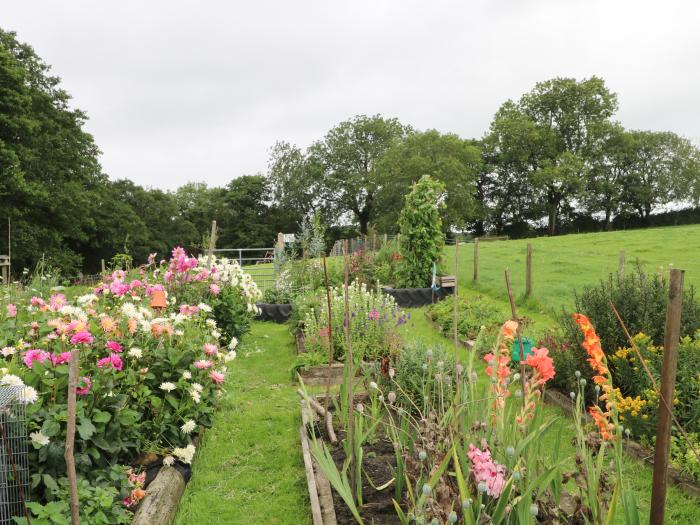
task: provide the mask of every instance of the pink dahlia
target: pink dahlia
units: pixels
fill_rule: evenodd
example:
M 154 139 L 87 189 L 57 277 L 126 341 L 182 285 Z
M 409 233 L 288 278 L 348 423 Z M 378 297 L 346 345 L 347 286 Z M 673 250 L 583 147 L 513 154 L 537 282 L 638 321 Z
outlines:
M 206 343 L 205 345 L 204 343 L 204 351 L 207 356 L 213 356 L 217 354 L 218 353 L 218 349 L 216 345 L 210 343 Z
M 63 352 L 59 354 L 54 353 L 50 355 L 50 359 L 53 365 L 55 366 L 71 362 L 71 356 L 72 358 L 71 352 Z
M 42 364 L 48 359 L 50 359 L 50 354 L 42 350 L 36 349 L 30 349 L 24 354 L 23 361 L 28 368 L 33 368 L 34 362 L 37 361 Z
M 17 309 L 15 305 L 11 303 L 6 306 L 7 313 L 7 317 L 10 318 L 15 318 L 17 315 Z
M 119 355 L 112 352 L 109 356 L 98 360 L 97 366 L 100 368 L 110 367 L 118 371 L 121 371 L 123 367 L 123 363 Z
M 212 381 L 218 385 L 222 384 L 224 382 L 225 378 L 224 374 L 215 370 L 213 370 L 209 373 L 209 377 L 213 380 Z
M 212 361 L 208 360 L 199 360 L 194 363 L 194 366 L 198 369 L 202 370 L 211 368 L 213 365 Z
M 115 341 L 111 340 L 110 340 L 105 344 L 105 348 L 106 348 L 113 352 L 120 353 L 121 353 L 123 349 L 121 344 Z
M 79 385 L 76 389 L 76 394 L 80 396 L 86 396 L 90 391 L 92 386 L 92 382 L 90 376 L 83 376 L 80 380 Z
M 215 296 L 219 294 L 221 290 L 219 286 L 216 284 L 212 283 L 209 288 L 210 292 Z
M 72 336 L 70 340 L 71 344 L 75 345 L 80 344 L 93 344 L 94 339 L 91 333 L 87 331 L 82 330 L 77 332 Z

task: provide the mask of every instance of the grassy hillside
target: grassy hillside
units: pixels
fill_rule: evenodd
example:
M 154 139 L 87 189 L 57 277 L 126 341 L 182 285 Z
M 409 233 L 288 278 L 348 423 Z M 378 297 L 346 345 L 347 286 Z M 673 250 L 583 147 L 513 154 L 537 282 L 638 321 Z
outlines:
M 496 298 L 507 299 L 503 272 L 507 267 L 510 271 L 512 284 L 516 297 L 524 293 L 526 250 L 527 244 L 531 242 L 533 249 L 533 297 L 538 304 L 528 303 L 532 307 L 547 311 L 558 310 L 562 305 L 569 306 L 573 304 L 573 291 L 598 282 L 617 270 L 620 251 L 625 251 L 627 272 L 632 270 L 637 261 L 648 271 L 667 271 L 670 266 L 686 270 L 685 285 L 700 287 L 700 225 L 684 226 L 560 236 L 518 240 L 483 242 L 479 244 L 479 280 L 475 284 L 473 280 L 473 244 L 461 244 L 458 249 L 458 275 L 460 284 L 486 293 Z M 455 261 L 455 246 L 445 248 L 449 272 L 454 272 Z

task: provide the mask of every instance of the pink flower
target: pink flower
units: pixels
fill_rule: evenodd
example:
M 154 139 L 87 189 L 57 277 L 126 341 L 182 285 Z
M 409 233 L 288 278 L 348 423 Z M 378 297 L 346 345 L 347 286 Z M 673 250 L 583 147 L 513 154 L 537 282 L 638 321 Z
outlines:
M 105 344 L 105 348 L 108 349 L 113 352 L 120 353 L 122 352 L 122 345 L 115 341 L 110 340 Z
M 218 349 L 216 345 L 210 343 L 206 343 L 205 345 L 204 343 L 204 351 L 207 356 L 212 356 L 217 354 L 218 353 Z
M 218 385 L 223 383 L 225 379 L 225 378 L 224 374 L 215 370 L 212 370 L 209 375 L 209 376 L 212 380 L 212 381 Z
M 472 463 L 472 473 L 477 484 L 484 483 L 486 487 L 487 494 L 492 497 L 498 497 L 501 493 L 505 484 L 505 467 L 493 461 L 490 452 L 487 448 L 482 451 L 470 443 L 468 454 L 469 459 Z
M 369 313 L 368 316 L 370 320 L 374 320 L 375 321 L 380 319 L 381 315 L 379 311 L 377 309 L 373 308 Z
M 215 296 L 219 294 L 221 290 L 219 286 L 216 284 L 212 283 L 209 288 L 210 292 Z
M 75 345 L 80 344 L 92 344 L 94 340 L 93 336 L 87 331 L 77 331 L 70 339 L 71 344 Z
M 103 358 L 99 360 L 97 364 L 98 368 L 110 367 L 116 370 L 121 371 L 123 367 L 122 361 L 119 355 L 112 352 L 108 357 Z
M 130 284 L 129 286 L 131 290 L 137 289 L 142 287 L 144 285 L 143 284 L 140 280 L 136 279 L 134 279 Z
M 201 370 L 211 368 L 213 365 L 212 361 L 208 360 L 199 360 L 194 363 L 194 365 L 196 368 Z
M 60 294 L 53 294 L 50 298 L 50 310 L 57 311 L 67 304 L 66 298 L 64 294 L 58 293 Z
M 10 318 L 15 318 L 17 315 L 17 309 L 15 305 L 11 303 L 6 306 L 7 312 L 7 317 Z
M 90 391 L 92 386 L 92 382 L 90 376 L 82 376 L 79 383 L 83 385 L 76 388 L 76 394 L 80 396 L 86 396 Z
M 531 366 L 536 370 L 535 378 L 538 384 L 543 385 L 555 376 L 555 371 L 552 358 L 548 356 L 548 349 L 543 347 L 544 348 L 533 348 L 533 353 L 528 355 L 525 364 Z
M 50 354 L 42 350 L 36 349 L 30 349 L 24 354 L 23 361 L 28 368 L 33 368 L 34 362 L 37 361 L 42 365 L 48 359 L 50 359 Z
M 33 296 L 30 301 L 30 304 L 35 307 L 37 307 L 42 310 L 46 309 L 46 304 L 44 300 L 39 297 L 35 296 Z
M 63 352 L 59 354 L 54 353 L 50 355 L 50 359 L 53 365 L 55 366 L 70 362 L 72 357 L 71 352 Z

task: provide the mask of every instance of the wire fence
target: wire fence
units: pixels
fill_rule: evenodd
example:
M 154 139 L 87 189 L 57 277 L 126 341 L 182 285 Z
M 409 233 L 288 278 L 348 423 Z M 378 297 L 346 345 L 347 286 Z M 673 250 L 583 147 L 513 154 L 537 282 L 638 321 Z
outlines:
M 29 483 L 28 442 L 26 427 L 25 406 L 22 398 L 24 390 L 22 386 L 0 386 L 0 525 L 6 525 L 15 524 L 13 516 L 24 516 L 26 512 L 26 499 L 29 493 Z

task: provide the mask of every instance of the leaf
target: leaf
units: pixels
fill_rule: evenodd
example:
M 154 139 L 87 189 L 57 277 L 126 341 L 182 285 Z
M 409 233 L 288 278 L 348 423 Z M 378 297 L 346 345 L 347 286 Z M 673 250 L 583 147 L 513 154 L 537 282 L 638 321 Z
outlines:
M 41 433 L 48 437 L 53 437 L 57 435 L 60 430 L 60 425 L 55 419 L 51 418 L 45 420 L 42 426 Z
M 95 432 L 96 428 L 90 419 L 81 416 L 77 425 L 76 428 L 81 439 L 86 440 L 90 439 Z
M 109 422 L 111 418 L 111 414 L 105 411 L 104 411 L 97 409 L 93 412 L 92 421 L 95 423 L 107 423 Z

